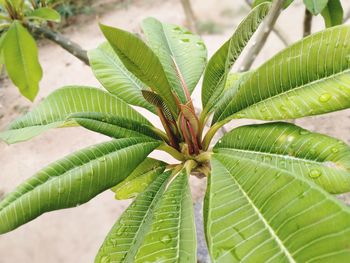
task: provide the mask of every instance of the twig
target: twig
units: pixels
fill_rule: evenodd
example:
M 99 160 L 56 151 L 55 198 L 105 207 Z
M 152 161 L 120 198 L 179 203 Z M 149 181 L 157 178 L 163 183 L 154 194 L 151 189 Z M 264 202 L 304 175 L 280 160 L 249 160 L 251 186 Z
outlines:
M 275 34 L 281 41 L 285 46 L 289 46 L 291 42 L 288 37 L 278 25 L 275 25 L 272 30 Z M 252 1 L 250 0 L 245 0 L 245 3 L 250 7 L 252 7 Z
M 41 37 L 48 39 L 57 44 L 70 53 L 79 59 L 87 65 L 89 65 L 89 62 L 86 50 L 82 49 L 80 45 L 72 41 L 61 34 L 57 32 L 55 32 L 47 28 L 41 27 L 36 27 L 30 24 L 26 25 L 29 30 L 34 36 Z
M 270 10 L 258 31 L 256 37 L 254 41 L 254 45 L 249 49 L 243 62 L 241 67 L 240 67 L 239 71 L 242 72 L 249 70 L 255 59 L 263 47 L 281 11 L 283 6 L 284 0 L 275 0 L 272 4 L 271 8 Z
M 185 13 L 186 19 L 186 23 L 188 28 L 194 33 L 198 33 L 198 30 L 196 24 L 196 19 L 191 5 L 190 0 L 181 0 L 181 3 Z
M 303 26 L 303 37 L 305 37 L 311 34 L 312 19 L 312 15 L 310 11 L 306 8 L 305 9 L 304 21 Z

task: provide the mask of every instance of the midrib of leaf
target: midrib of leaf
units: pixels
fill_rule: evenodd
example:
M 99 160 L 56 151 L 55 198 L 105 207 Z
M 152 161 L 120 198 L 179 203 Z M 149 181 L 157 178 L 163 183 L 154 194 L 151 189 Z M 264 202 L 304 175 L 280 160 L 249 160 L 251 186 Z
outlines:
M 230 120 L 235 118 L 237 114 L 246 110 L 250 108 L 251 107 L 256 106 L 260 104 L 266 103 L 268 101 L 281 97 L 290 93 L 299 91 L 301 89 L 305 89 L 316 84 L 321 82 L 321 83 L 328 80 L 332 80 L 332 79 L 350 72 L 350 69 L 346 69 L 346 70 L 339 72 L 335 74 L 324 77 L 325 78 L 318 79 L 308 83 L 304 83 L 300 85 L 272 96 L 267 98 L 265 98 L 259 101 L 249 105 L 246 107 L 236 112 L 232 115 L 222 120 L 221 118 L 226 112 L 226 111 L 230 109 L 228 107 L 221 113 L 217 119 L 223 121 L 221 122 L 226 122 Z M 226 105 L 229 106 L 229 105 L 230 104 Z
M 155 211 L 156 206 L 159 202 L 160 198 L 158 198 L 161 193 L 163 193 L 163 189 L 164 189 L 163 185 L 167 183 L 168 179 L 166 179 L 164 183 L 159 187 L 149 207 L 148 208 L 146 213 L 139 225 L 139 227 L 134 236 L 131 243 L 132 245 L 126 255 L 124 260 L 122 262 L 128 263 L 133 261 L 136 254 L 140 246 L 144 240 L 144 236 L 146 235 L 149 228 L 152 224 L 152 220 L 154 209 Z M 135 239 L 137 241 L 134 243 Z
M 22 193 L 14 199 L 13 199 L 9 202 L 0 208 L 0 212 L 7 207 L 18 200 L 19 198 L 23 198 L 25 196 L 29 194 L 36 189 L 40 188 L 43 184 L 51 182 L 53 182 L 56 180 L 61 179 L 67 176 L 69 176 L 72 171 L 76 170 L 80 171 L 81 167 L 90 165 L 90 168 L 92 163 L 97 162 L 99 158 L 103 157 L 107 158 L 112 155 L 118 153 L 124 152 L 128 149 L 136 146 L 146 144 L 151 142 L 145 142 L 143 143 L 138 143 L 128 146 L 124 148 L 118 149 L 107 154 L 96 155 L 94 156 L 95 158 L 90 160 L 87 162 L 74 167 L 66 171 L 62 174 L 57 175 L 53 176 L 48 176 L 47 180 L 43 181 L 41 181 L 41 184 L 34 187 L 24 193 Z M 63 159 L 66 161 L 69 159 Z
M 167 44 L 167 48 L 168 50 L 171 54 L 171 55 L 174 59 L 176 62 L 176 58 L 177 58 L 175 54 L 174 53 L 169 40 L 167 35 L 164 29 L 164 25 L 163 23 L 159 23 L 161 24 L 161 27 L 163 34 L 160 34 L 161 37 L 163 35 L 165 39 L 165 43 Z M 180 89 L 179 91 L 181 91 L 183 93 Z M 181 85 L 180 86 L 181 88 Z
M 233 148 L 222 148 L 220 147 L 218 152 L 221 154 L 225 154 L 225 151 L 234 152 L 241 152 L 245 153 L 254 154 L 262 156 L 269 156 L 278 158 L 282 158 L 287 160 L 291 160 L 297 162 L 304 162 L 310 164 L 311 164 L 324 165 L 322 166 L 329 167 L 323 164 L 325 163 L 323 162 L 318 162 L 313 160 L 300 158 L 298 157 L 287 155 L 280 154 L 268 152 L 262 152 L 250 150 L 246 150 Z M 239 158 L 245 158 L 240 155 Z M 322 156 L 322 152 L 318 154 Z M 223 150 L 223 152 L 219 151 L 222 150 Z M 325 150 L 327 149 L 329 148 L 325 148 Z
M 20 60 L 21 59 L 24 71 L 25 79 L 28 80 L 29 78 L 28 76 L 29 72 L 25 69 L 27 69 L 25 61 L 23 56 L 23 52 L 21 44 L 20 37 L 18 33 L 17 25 L 16 24 L 15 29 L 17 42 L 20 56 Z M 26 89 L 27 91 L 28 87 L 26 84 Z M 25 28 L 24 30 L 26 30 Z
M 254 203 L 245 191 L 241 186 L 241 185 L 234 177 L 224 164 L 222 164 L 222 166 L 227 172 L 227 173 L 231 175 L 231 178 L 235 183 L 241 192 L 249 203 L 265 226 L 266 228 L 274 238 L 274 239 L 280 248 L 281 250 L 286 256 L 290 262 L 295 263 L 296 263 L 295 259 L 291 255 L 288 250 L 283 243 L 283 242 L 278 236 L 274 229 L 270 226 L 269 222 L 264 216 L 259 209 L 259 208 L 256 207 Z M 256 162 L 250 159 L 242 157 L 243 158 L 239 158 L 232 156 L 229 157 L 237 160 L 244 159 L 248 161 Z M 284 172 L 286 171 L 278 168 L 277 169 L 282 171 Z M 275 168 L 274 166 L 266 165 L 273 168 Z M 262 164 L 258 163 L 261 165 L 264 165 L 266 164 Z M 218 162 L 219 160 L 221 164 L 221 162 L 219 159 Z M 222 256 L 226 254 L 221 255 Z
M 177 242 L 177 255 L 176 253 L 178 260 L 180 257 L 180 244 L 181 246 L 180 241 L 182 236 L 181 233 L 182 219 L 181 221 L 182 217 L 182 210 L 183 208 L 184 194 L 181 199 L 181 202 L 179 204 L 180 208 L 179 209 L 179 215 L 178 219 L 179 218 L 177 226 L 178 227 Z

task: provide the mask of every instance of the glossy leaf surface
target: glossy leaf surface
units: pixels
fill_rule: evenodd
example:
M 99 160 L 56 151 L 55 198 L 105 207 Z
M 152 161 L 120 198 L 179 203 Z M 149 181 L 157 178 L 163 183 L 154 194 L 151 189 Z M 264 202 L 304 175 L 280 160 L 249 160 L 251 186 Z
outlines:
M 312 115 L 316 115 L 343 109 L 350 107 L 350 74 L 350 65 L 349 61 L 350 51 L 350 26 L 336 26 L 312 35 L 300 41 L 282 51 L 250 74 L 239 86 L 239 91 L 230 99 L 224 101 L 225 104 L 219 106 L 214 116 L 213 123 L 220 121 L 226 122 L 234 118 L 246 118 L 266 120 L 292 119 Z
M 350 191 L 350 147 L 341 141 L 325 135 L 311 132 L 289 123 L 267 123 L 269 124 L 250 125 L 237 128 L 225 135 L 217 144 L 214 149 L 218 152 L 228 154 L 240 158 L 247 158 L 276 167 L 302 176 L 313 181 L 330 193 L 342 193 Z
M 161 63 L 153 51 L 140 39 L 134 35 L 124 30 L 103 25 L 99 25 L 102 31 L 108 41 L 123 63 L 126 68 L 145 84 L 160 95 L 174 115 L 177 116 L 176 104 L 173 98 L 171 87 L 168 81 Z
M 154 112 L 154 108 L 144 99 L 141 93 L 141 90 L 148 88 L 127 69 L 109 43 L 102 43 L 99 47 L 88 52 L 89 60 L 92 69 L 96 77 L 105 88 L 110 92 L 127 103 L 133 105 L 142 107 Z
M 249 14 L 240 24 L 232 36 L 212 57 L 209 61 L 204 75 L 202 91 L 202 101 L 204 112 L 211 112 L 216 106 L 216 104 L 220 97 L 224 89 L 227 77 L 234 63 L 261 22 L 268 12 L 271 3 L 263 3 L 252 10 Z
M 190 94 L 193 91 L 201 76 L 206 64 L 207 56 L 207 51 L 203 42 L 199 36 L 193 34 L 185 28 L 175 25 L 162 23 L 154 18 L 148 18 L 142 21 L 142 28 L 146 36 L 148 43 L 158 57 L 163 67 L 170 84 L 179 97 L 181 102 L 184 103 L 187 101 L 184 91 L 175 68 L 174 61 L 179 69 L 189 90 Z
M 0 133 L 0 138 L 8 143 L 14 143 L 27 140 L 51 128 L 61 127 L 73 125 L 77 124 L 69 120 L 67 123 L 67 118 L 74 113 L 89 112 L 94 112 L 114 115 L 119 116 L 145 124 L 149 124 L 148 121 L 123 101 L 112 95 L 99 89 L 90 87 L 76 86 L 60 88 L 52 93 L 42 102 L 31 111 L 13 122 L 6 131 Z
M 159 146 L 159 142 L 148 140 L 141 138 L 115 140 L 100 144 L 81 150 L 66 157 L 48 166 L 20 185 L 11 193 L 6 196 L 0 203 L 0 233 L 5 233 L 14 229 L 28 222 L 46 212 L 76 206 L 86 202 L 100 193 L 112 187 L 127 177 L 147 156 L 154 149 Z
M 206 198 L 206 232 L 209 249 L 213 262 L 333 262 L 346 262 L 350 255 L 349 243 L 350 223 L 350 212 L 348 208 L 311 181 L 286 170 L 253 159 L 245 158 L 219 153 L 214 153 L 212 161 L 212 173 L 208 180 L 209 188 Z

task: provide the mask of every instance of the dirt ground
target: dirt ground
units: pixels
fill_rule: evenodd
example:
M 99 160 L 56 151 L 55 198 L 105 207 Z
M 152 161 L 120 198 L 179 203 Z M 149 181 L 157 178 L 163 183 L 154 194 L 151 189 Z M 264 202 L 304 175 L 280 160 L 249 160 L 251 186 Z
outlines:
M 13 263 L 17 262 L 34 263 L 54 263 L 69 262 L 80 263 L 93 262 L 94 257 L 105 236 L 118 217 L 128 205 L 130 201 L 115 201 L 111 191 L 106 191 L 88 203 L 74 209 L 68 209 L 48 213 L 10 233 L 0 236 L 0 263 Z M 78 128 L 68 128 L 50 131 L 30 141 L 10 146 L 0 142 L 0 191 L 5 193 L 10 191 L 21 182 L 49 163 L 83 147 L 107 140 L 106 137 Z M 179 0 L 130 0 L 120 4 L 114 4 L 111 0 L 105 7 L 103 14 L 99 16 L 90 15 L 79 18 L 77 24 L 68 28 L 64 33 L 87 49 L 92 49 L 102 42 L 103 38 L 98 28 L 98 21 L 135 32 L 140 32 L 139 25 L 142 19 L 152 16 L 166 22 L 184 25 L 185 19 Z M 62 86 L 75 84 L 99 86 L 90 69 L 81 62 L 60 48 L 43 40 L 40 44 L 40 58 L 44 71 L 44 77 L 41 83 L 41 89 L 35 104 L 54 90 Z M 243 0 L 230 1 L 192 0 L 195 13 L 198 19 L 206 24 L 206 28 L 217 32 L 202 35 L 210 55 L 227 39 L 240 20 L 249 10 Z M 298 120 L 297 124 L 309 129 L 334 136 L 350 143 L 350 110 Z M 17 91 L 9 81 L 5 80 L 0 83 L 0 130 L 4 129 L 11 120 L 29 110 L 33 105 L 20 96 Z M 277 24 L 287 35 L 291 43 L 301 38 L 302 32 L 303 7 L 300 0 L 281 15 Z M 253 66 L 258 65 L 284 47 L 281 41 L 273 33 Z M 194 200 L 200 200 L 206 183 L 193 178 L 192 183 Z M 317 17 L 314 22 L 313 32 L 321 29 L 323 25 L 321 18 Z M 200 92 L 198 86 L 194 94 L 195 104 L 200 106 Z M 229 125 L 231 127 L 252 122 L 243 120 Z M 155 116 L 148 113 L 149 118 L 155 121 Z M 94 5 L 98 5 L 102 1 L 96 1 Z M 349 2 L 344 9 L 349 10 Z M 161 158 L 168 160 L 167 155 Z

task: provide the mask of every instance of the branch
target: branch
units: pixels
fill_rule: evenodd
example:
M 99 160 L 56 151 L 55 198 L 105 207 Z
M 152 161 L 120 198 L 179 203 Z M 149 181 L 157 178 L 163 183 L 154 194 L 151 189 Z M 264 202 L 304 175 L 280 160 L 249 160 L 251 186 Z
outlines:
M 181 3 L 185 13 L 186 19 L 186 23 L 189 29 L 194 33 L 198 33 L 198 32 L 196 24 L 196 19 L 191 5 L 190 0 L 181 0 Z
M 242 72 L 249 70 L 255 59 L 263 47 L 271 31 L 274 26 L 283 6 L 284 0 L 275 0 L 272 5 L 270 10 L 258 31 L 256 37 L 254 41 L 254 45 L 249 49 L 243 62 L 241 67 L 240 67 L 239 71 Z
M 42 37 L 50 40 L 60 46 L 71 54 L 79 59 L 87 65 L 89 65 L 89 62 L 86 50 L 82 49 L 80 45 L 72 41 L 64 36 L 58 32 L 53 31 L 48 28 L 40 27 L 36 27 L 30 24 L 25 25 L 33 35 L 37 37 Z
M 312 19 L 312 15 L 310 11 L 306 8 L 305 9 L 304 21 L 303 26 L 303 37 L 305 37 L 311 34 Z

